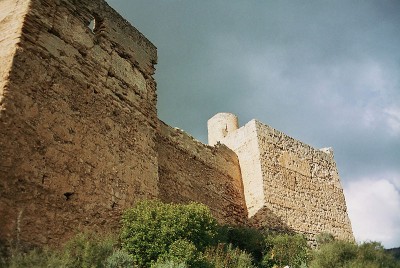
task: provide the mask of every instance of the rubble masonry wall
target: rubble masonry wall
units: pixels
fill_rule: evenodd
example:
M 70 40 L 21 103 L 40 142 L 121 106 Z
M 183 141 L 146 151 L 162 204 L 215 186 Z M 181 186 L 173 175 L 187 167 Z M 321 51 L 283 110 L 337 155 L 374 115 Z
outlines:
M 1 30 L 13 31 L 2 40 L 2 52 L 4 43 L 11 44 L 11 51 L 5 56 L 7 64 L 13 58 L 1 104 L 0 125 L 0 203 L 1 213 L 0 239 L 22 244 L 58 244 L 77 232 L 86 228 L 105 231 L 114 229 L 119 223 L 121 210 L 132 205 L 137 199 L 154 198 L 158 196 L 158 166 L 156 144 L 157 120 L 155 82 L 152 77 L 157 59 L 156 48 L 142 35 L 103 1 L 53 0 L 22 0 L 16 1 L 2 0 L 1 5 Z M 93 19 L 96 26 L 93 30 L 88 27 Z M 12 47 L 19 34 L 20 39 L 16 47 Z M 3 16 L 4 10 L 9 10 L 8 16 Z M 17 30 L 22 27 L 22 34 Z
M 247 220 L 247 211 L 244 198 L 241 174 L 238 159 L 235 153 L 223 145 L 213 147 L 205 145 L 194 139 L 181 130 L 173 128 L 160 121 L 160 131 L 158 135 L 158 143 L 159 181 L 160 199 L 166 202 L 173 202 L 186 203 L 192 201 L 200 202 L 209 206 L 214 216 L 222 223 L 227 223 L 235 225 L 243 223 Z
M 266 227 L 272 229 L 293 231 L 299 233 L 303 233 L 310 241 L 315 240 L 315 236 L 324 232 L 330 233 L 339 239 L 354 240 L 350 221 L 347 214 L 346 204 L 332 150 L 319 150 L 292 138 L 281 132 L 261 123 L 256 120 L 252 120 L 244 126 L 228 134 L 221 142 L 226 145 L 237 153 L 242 171 L 244 189 L 251 225 L 260 228 Z
M 296 232 L 305 234 L 311 241 L 317 235 L 324 232 L 333 234 L 337 239 L 354 240 L 345 200 L 333 153 L 315 149 L 310 146 L 290 137 L 283 133 L 256 121 L 257 133 L 260 151 L 261 166 L 264 185 L 265 207 L 267 212 L 273 213 L 273 217 L 279 219 L 284 224 L 283 228 L 288 228 Z M 271 225 L 268 221 L 269 216 L 254 224 Z

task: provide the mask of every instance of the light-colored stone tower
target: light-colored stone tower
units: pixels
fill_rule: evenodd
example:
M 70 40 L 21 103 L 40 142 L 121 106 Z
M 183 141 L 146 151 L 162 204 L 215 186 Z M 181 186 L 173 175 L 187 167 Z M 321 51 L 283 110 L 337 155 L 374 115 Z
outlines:
M 226 137 L 228 135 L 234 131 L 238 129 L 238 120 L 237 116 L 231 113 L 218 113 L 210 119 L 209 119 L 207 123 L 208 129 L 208 142 L 210 146 L 216 145 L 218 141 L 220 141 Z
M 227 146 L 238 155 L 242 176 L 244 191 L 249 218 L 252 225 L 261 228 L 265 227 L 275 229 L 294 231 L 306 235 L 311 242 L 319 233 L 326 232 L 331 233 L 339 239 L 354 240 L 350 222 L 347 213 L 346 203 L 334 159 L 332 149 L 315 149 L 310 146 L 290 137 L 285 134 L 255 120 L 251 121 L 241 128 L 236 129 L 230 128 L 228 124 L 235 116 L 231 114 L 222 113 L 211 118 L 208 123 L 209 133 L 209 144 L 212 145 L 218 142 Z

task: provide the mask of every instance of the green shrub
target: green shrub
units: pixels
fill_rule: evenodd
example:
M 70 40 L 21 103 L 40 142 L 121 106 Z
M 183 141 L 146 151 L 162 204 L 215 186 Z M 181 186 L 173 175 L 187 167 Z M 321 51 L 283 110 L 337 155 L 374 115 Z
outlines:
M 183 239 L 180 239 L 175 241 L 171 244 L 169 248 L 168 255 L 178 261 L 185 262 L 190 262 L 197 259 L 198 257 L 196 246 L 193 243 Z
M 193 203 L 187 205 L 177 204 L 164 204 L 158 201 L 141 201 L 134 208 L 126 210 L 122 218 L 122 228 L 121 233 L 122 247 L 133 257 L 136 264 L 142 267 L 149 267 L 152 261 L 157 260 L 160 256 L 168 253 L 171 245 L 178 240 L 186 240 L 192 243 L 198 251 L 202 251 L 208 246 L 215 242 L 217 231 L 217 225 L 208 208 L 204 205 Z
M 227 244 L 231 244 L 236 247 L 252 255 L 256 263 L 261 262 L 263 254 L 265 247 L 265 238 L 263 233 L 259 230 L 253 228 L 245 227 L 226 227 L 225 236 L 225 241 Z
M 110 236 L 100 236 L 89 233 L 79 234 L 66 243 L 64 247 L 58 250 L 45 248 L 41 249 L 36 248 L 28 252 L 24 252 L 16 250 L 11 251 L 7 263 L 4 261 L 1 267 L 8 267 L 13 268 L 28 267 L 39 268 L 48 267 L 73 268 L 77 267 L 86 268 L 90 268 L 94 267 L 99 268 L 105 267 L 106 260 L 113 252 L 113 248 L 116 243 L 116 239 Z
M 166 261 L 159 261 L 152 265 L 151 267 L 154 268 L 188 268 L 188 266 L 184 263 L 178 263 L 174 261 L 170 260 Z
M 133 259 L 126 251 L 122 250 L 115 250 L 112 255 L 107 258 L 105 265 L 106 268 L 124 268 L 133 267 L 134 260 Z
M 319 233 L 321 234 L 317 235 L 316 240 L 318 247 L 319 247 L 325 244 L 332 243 L 335 239 L 333 235 L 329 233 Z
M 106 259 L 113 253 L 113 249 L 117 242 L 116 238 L 109 236 L 100 236 L 90 233 L 81 233 L 76 236 L 67 243 L 64 248 L 63 258 L 63 262 L 64 267 L 70 268 L 80 267 L 85 268 L 89 268 L 93 267 L 100 268 L 105 267 Z
M 334 267 L 355 268 L 391 268 L 400 267 L 400 263 L 395 260 L 392 255 L 388 254 L 380 243 L 376 242 L 368 242 L 357 245 L 353 243 L 344 241 L 333 241 L 333 242 L 322 245 L 318 250 L 314 251 L 314 259 L 309 266 L 312 268 L 330 268 Z
M 187 240 L 182 239 L 174 241 L 169 248 L 168 253 L 160 255 L 157 261 L 157 264 L 162 263 L 168 263 L 172 262 L 176 264 L 184 264 L 189 267 L 204 267 L 204 260 L 202 259 L 201 252 L 199 252 L 194 244 Z M 154 267 L 154 265 L 151 266 Z
M 305 264 L 309 261 L 309 249 L 307 244 L 307 240 L 302 235 L 298 234 L 290 235 L 292 234 L 277 234 L 273 235 L 268 235 L 265 240 L 266 250 L 263 261 L 263 267 L 270 267 L 279 266 L 277 267 L 289 266 L 293 268 L 300 267 Z
M 17 268 L 21 268 L 23 267 L 30 268 L 59 267 L 63 267 L 63 261 L 60 254 L 56 251 L 52 251 L 48 249 L 41 250 L 37 249 L 34 249 L 26 253 L 22 252 L 13 252 L 9 261 L 8 265 L 4 262 L 2 267 Z
M 314 260 L 310 263 L 310 267 L 315 268 L 325 268 L 342 267 L 347 267 L 351 261 L 355 259 L 357 255 L 357 246 L 356 244 L 344 241 L 333 241 L 333 242 L 321 245 L 319 249 L 314 251 Z
M 348 267 L 356 267 L 354 268 L 362 267 L 391 268 L 400 267 L 400 262 L 397 262 L 391 254 L 387 253 L 381 243 L 377 242 L 366 242 L 359 245 L 358 246 L 357 256 L 355 260 L 351 261 Z
M 213 268 L 223 268 L 227 267 L 232 268 L 256 268 L 252 263 L 253 259 L 251 255 L 237 248 L 234 248 L 232 245 L 220 244 L 213 247 L 208 248 L 204 253 L 204 257 Z

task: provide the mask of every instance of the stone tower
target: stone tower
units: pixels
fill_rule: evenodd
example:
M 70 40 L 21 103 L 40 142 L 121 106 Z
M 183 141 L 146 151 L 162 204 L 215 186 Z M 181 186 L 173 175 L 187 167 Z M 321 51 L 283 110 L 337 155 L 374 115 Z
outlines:
M 212 146 L 216 145 L 218 141 L 220 141 L 226 137 L 228 135 L 234 131 L 238 129 L 238 120 L 237 116 L 231 113 L 218 113 L 210 119 L 209 119 L 207 123 L 208 131 L 208 143 L 211 147 Z
M 245 199 L 249 218 L 252 225 L 261 228 L 265 227 L 282 230 L 289 230 L 305 234 L 312 242 L 318 234 L 324 232 L 330 233 L 339 239 L 354 240 L 351 225 L 347 213 L 346 203 L 334 159 L 332 149 L 324 148 L 320 150 L 314 148 L 290 137 L 281 132 L 261 123 L 256 120 L 251 121 L 241 128 L 237 128 L 237 119 L 233 114 L 222 113 L 214 116 L 208 121 L 209 141 L 210 146 L 219 142 L 226 145 L 238 155 L 244 188 Z

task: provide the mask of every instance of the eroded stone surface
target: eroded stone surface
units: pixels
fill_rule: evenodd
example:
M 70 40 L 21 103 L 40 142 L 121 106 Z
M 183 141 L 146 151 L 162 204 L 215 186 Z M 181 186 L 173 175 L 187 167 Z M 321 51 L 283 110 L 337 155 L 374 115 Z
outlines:
M 210 207 L 213 214 L 221 223 L 227 223 L 235 225 L 245 223 L 247 216 L 247 212 L 244 199 L 243 188 L 239 164 L 236 154 L 225 146 L 221 145 L 214 147 L 207 146 L 195 140 L 181 130 L 172 128 L 161 122 L 160 127 L 160 132 L 158 136 L 158 143 L 159 181 L 160 198 L 167 202 L 181 202 L 185 203 L 192 201 L 203 203 Z
M 158 170 L 156 143 L 157 124 L 155 83 L 152 77 L 156 60 L 156 48 L 103 1 L 87 1 L 21 0 L 17 1 L 0 1 L 1 5 L 13 7 L 6 18 L 22 27 L 22 36 L 18 31 L 18 27 L 5 27 L 13 31 L 4 41 L 13 44 L 15 52 L 4 56 L 14 63 L 9 72 L 2 102 L 0 137 L 0 197 L 1 217 L 0 237 L 8 241 L 32 244 L 44 244 L 59 243 L 83 228 L 110 230 L 119 225 L 119 217 L 122 209 L 132 205 L 138 199 L 158 197 Z M 93 32 L 87 27 L 94 16 L 98 23 Z M 12 41 L 20 34 L 19 43 Z
M 265 227 L 282 230 L 288 230 L 305 234 L 310 240 L 314 240 L 315 236 L 323 232 L 331 233 L 339 239 L 354 240 L 350 222 L 347 214 L 347 210 L 343 192 L 331 148 L 315 149 L 276 130 L 255 120 L 253 120 L 244 126 L 230 133 L 219 141 L 226 145 L 237 153 L 240 163 L 247 206 L 251 224 L 256 227 L 261 228 Z

